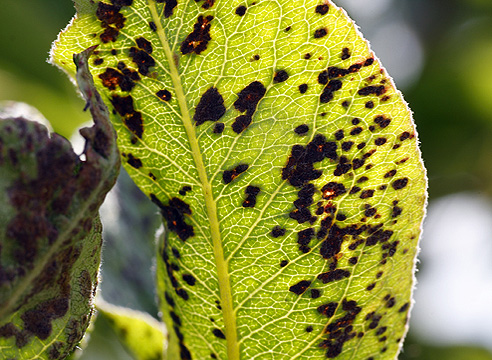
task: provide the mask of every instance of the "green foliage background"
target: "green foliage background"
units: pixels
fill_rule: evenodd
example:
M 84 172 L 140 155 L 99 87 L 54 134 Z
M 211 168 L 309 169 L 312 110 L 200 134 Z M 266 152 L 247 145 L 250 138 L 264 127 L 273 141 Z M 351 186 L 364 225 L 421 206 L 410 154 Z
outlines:
M 430 200 L 449 194 L 469 190 L 492 196 L 492 141 L 492 102 L 489 97 L 492 92 L 492 2 L 488 0 L 397 0 L 392 5 L 418 33 L 425 51 L 425 63 L 420 77 L 408 88 L 401 89 L 414 111 L 423 153 L 429 176 Z M 80 111 L 85 106 L 64 74 L 46 62 L 51 43 L 75 12 L 70 0 L 3 0 L 0 17 L 0 100 L 22 101 L 37 107 L 52 123 L 54 130 L 68 138 L 81 123 L 89 120 L 89 115 Z M 129 230 L 108 228 L 106 251 L 118 251 L 119 259 L 129 259 L 133 244 L 128 242 L 133 238 L 140 248 L 144 248 L 137 259 L 132 258 L 132 264 L 113 260 L 106 255 L 103 288 L 107 300 L 119 299 L 120 305 L 131 306 L 154 314 L 151 272 L 134 275 L 132 269 L 145 267 L 151 263 L 152 243 L 150 239 L 157 223 L 154 211 L 135 190 L 122 190 L 128 197 L 143 201 L 134 207 L 120 207 L 120 215 L 133 220 L 138 212 L 149 214 Z M 463 347 L 447 348 L 421 343 L 417 334 L 411 334 L 406 343 L 406 350 L 400 359 L 451 359 L 492 359 L 492 355 L 484 350 Z M 122 273 L 133 284 L 144 284 L 134 289 L 140 295 L 121 295 L 117 280 Z M 132 189 L 125 176 L 118 189 Z M 106 326 L 96 327 L 96 332 L 108 331 Z M 89 348 L 93 355 L 87 358 L 96 359 L 97 350 Z M 122 242 L 121 234 L 128 234 L 129 241 Z M 103 342 L 96 340 L 92 346 L 106 346 Z M 100 359 L 108 359 L 110 355 L 105 355 Z

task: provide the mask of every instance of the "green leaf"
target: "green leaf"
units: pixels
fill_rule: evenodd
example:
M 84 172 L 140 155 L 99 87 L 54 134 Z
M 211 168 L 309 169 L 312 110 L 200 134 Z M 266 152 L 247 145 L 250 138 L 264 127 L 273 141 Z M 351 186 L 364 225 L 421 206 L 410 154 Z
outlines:
M 90 64 L 98 87 L 111 107 L 124 163 L 132 178 L 161 210 L 167 232 L 161 238 L 157 263 L 158 289 L 163 317 L 170 330 L 169 359 L 340 359 L 395 358 L 406 332 L 418 238 L 424 210 L 426 181 L 411 114 L 399 92 L 345 12 L 329 1 L 194 1 L 114 0 L 97 3 L 96 11 L 79 13 L 53 46 L 52 61 L 71 75 L 70 55 L 93 45 L 100 45 Z M 78 0 L 78 7 L 91 2 Z
M 69 141 L 56 134 L 50 134 L 43 125 L 21 118 L 0 119 L 0 249 L 0 348 L 3 359 L 64 359 L 81 340 L 89 323 L 92 312 L 92 303 L 97 283 L 102 242 L 101 232 L 103 228 L 96 213 L 106 194 L 115 182 L 119 168 L 119 155 L 116 147 L 114 130 L 108 120 L 107 109 L 95 89 L 86 65 L 89 51 L 75 57 L 81 69 L 78 73 L 81 89 L 88 102 L 95 124 L 93 128 L 85 128 L 81 132 L 86 139 L 85 160 L 81 160 L 73 151 Z
M 98 316 L 104 318 L 109 324 L 127 350 L 131 353 L 134 359 L 139 360 L 156 360 L 163 359 L 165 339 L 166 334 L 163 325 L 150 316 L 144 313 L 126 308 L 118 307 L 107 303 L 103 301 L 97 301 Z

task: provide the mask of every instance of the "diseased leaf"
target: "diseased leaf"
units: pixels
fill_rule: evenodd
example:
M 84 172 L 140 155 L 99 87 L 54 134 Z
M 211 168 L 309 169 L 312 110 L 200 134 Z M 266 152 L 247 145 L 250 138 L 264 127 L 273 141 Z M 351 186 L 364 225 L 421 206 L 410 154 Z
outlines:
M 81 66 L 78 76 L 81 81 L 81 90 L 86 98 L 96 125 L 81 131 L 86 140 L 85 157 L 83 161 L 74 153 L 69 142 L 58 134 L 50 134 L 43 125 L 20 118 L 0 120 L 0 264 L 0 345 L 1 357 L 7 359 L 61 359 L 66 357 L 80 341 L 84 334 L 92 314 L 92 302 L 98 280 L 98 275 L 102 242 L 101 233 L 102 229 L 97 213 L 106 193 L 114 183 L 119 169 L 119 155 L 116 147 L 114 131 L 108 119 L 107 108 L 100 99 L 92 83 L 85 64 L 89 51 L 76 57 Z
M 164 354 L 165 338 L 166 334 L 163 328 L 163 325 L 147 314 L 133 310 L 119 307 L 98 301 L 97 308 L 99 317 L 104 317 L 125 347 L 135 360 L 154 360 L 165 359 Z
M 166 230 L 160 241 L 157 266 L 158 288 L 163 318 L 170 328 L 169 358 L 192 359 L 392 359 L 397 355 L 406 331 L 416 253 L 425 200 L 425 176 L 411 114 L 399 92 L 347 15 L 330 1 L 186 1 L 114 0 L 94 3 L 94 11 L 80 12 L 54 45 L 52 61 L 71 74 L 70 55 L 96 44 L 100 45 L 90 62 L 98 87 L 111 107 L 124 163 L 133 179 L 161 210 Z M 90 1 L 77 0 L 77 6 L 87 6 Z

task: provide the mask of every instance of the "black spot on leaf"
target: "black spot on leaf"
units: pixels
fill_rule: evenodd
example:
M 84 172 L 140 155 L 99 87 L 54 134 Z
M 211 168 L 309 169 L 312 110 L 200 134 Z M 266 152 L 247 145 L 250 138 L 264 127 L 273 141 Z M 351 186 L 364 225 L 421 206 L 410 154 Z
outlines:
M 218 329 L 213 329 L 212 331 L 213 333 L 217 338 L 224 339 L 226 338 L 224 332 L 223 334 L 222 330 Z
M 184 274 L 183 273 L 182 278 L 188 285 L 193 286 L 195 285 L 196 281 L 195 277 L 193 275 L 189 274 Z
M 405 188 L 407 185 L 409 180 L 405 176 L 405 178 L 398 179 L 393 182 L 392 185 L 392 186 L 395 190 L 399 190 Z
M 275 83 L 279 83 L 283 82 L 289 78 L 289 74 L 287 74 L 287 71 L 283 70 L 277 70 L 275 73 L 274 77 L 273 75 L 273 82 Z
M 248 186 L 245 191 L 245 192 L 247 196 L 242 205 L 244 207 L 254 207 L 256 204 L 256 198 L 260 191 L 260 188 L 255 186 Z
M 408 309 L 410 305 L 410 303 L 406 302 L 408 303 L 406 303 L 402 306 L 401 307 L 398 311 L 398 312 L 403 313 L 401 312 L 406 312 Z
M 129 51 L 129 55 L 132 59 L 133 62 L 137 65 L 139 73 L 145 76 L 149 74 L 149 68 L 155 66 L 155 61 L 146 51 L 137 49 L 138 48 L 132 47 L 131 47 Z
M 329 74 L 327 70 L 323 70 L 318 76 L 318 83 L 322 85 L 326 85 L 328 83 L 329 79 Z
M 404 141 L 409 138 L 410 138 L 410 133 L 408 132 L 403 132 L 400 136 L 400 138 L 399 136 L 400 141 Z
M 287 180 L 295 187 L 302 187 L 306 182 L 317 179 L 322 175 L 322 170 L 314 170 L 314 163 L 321 162 L 323 159 L 328 158 L 333 160 L 337 158 L 336 150 L 337 146 L 335 142 L 327 142 L 325 137 L 319 134 L 314 137 L 314 139 L 305 146 L 299 145 L 294 145 L 291 150 L 291 154 L 286 165 L 282 170 L 282 179 Z
M 383 85 L 379 85 L 375 86 L 371 85 L 363 88 L 358 91 L 358 94 L 362 96 L 375 95 L 379 96 L 383 94 L 386 90 L 385 86 Z
M 292 286 L 289 289 L 289 291 L 295 293 L 293 294 L 299 295 L 303 294 L 311 284 L 311 281 L 303 280 Z
M 140 37 L 136 39 L 137 47 L 149 54 L 151 54 L 153 50 L 151 43 L 146 39 L 142 37 Z
M 285 235 L 286 232 L 287 231 L 279 226 L 276 226 L 272 229 L 271 234 L 274 238 L 277 238 Z
M 307 84 L 300 84 L 298 88 L 300 93 L 303 94 L 307 92 L 308 86 Z
M 309 130 L 309 129 L 308 125 L 304 124 L 297 126 L 294 130 L 295 133 L 299 135 L 303 135 L 307 133 Z
M 336 310 L 338 306 L 338 303 L 334 302 L 329 302 L 331 303 L 324 304 L 318 307 L 317 309 L 319 313 L 329 318 L 330 318 L 334 315 Z
M 187 193 L 188 192 L 192 190 L 193 189 L 189 186 L 184 186 L 179 190 L 179 194 L 182 196 L 185 196 Z
M 122 116 L 125 124 L 131 132 L 139 138 L 142 138 L 143 132 L 143 122 L 141 113 L 135 110 L 133 106 L 133 98 L 130 96 L 122 97 L 117 95 L 113 95 L 110 101 L 114 107 L 117 112 Z
M 107 68 L 103 74 L 102 72 L 99 76 L 102 82 L 102 85 L 106 87 L 110 90 L 116 90 L 116 86 L 119 86 L 123 92 L 124 91 L 129 92 L 134 88 L 135 84 L 134 79 L 141 79 L 134 76 L 130 70 L 129 71 L 128 76 L 119 71 L 113 68 Z
M 334 96 L 334 92 L 341 89 L 342 87 L 342 81 L 338 80 L 331 80 L 326 86 L 320 96 L 320 102 L 323 103 L 327 103 L 332 100 Z
M 183 55 L 191 53 L 199 54 L 205 51 L 211 38 L 210 34 L 211 22 L 213 20 L 213 16 L 210 15 L 205 17 L 202 15 L 198 15 L 197 22 L 194 26 L 193 32 L 188 35 L 186 39 L 182 43 L 180 49 Z
M 317 5 L 315 9 L 315 12 L 321 15 L 324 15 L 328 13 L 329 9 L 329 5 L 325 4 L 321 4 L 323 5 Z
M 248 169 L 249 165 L 245 164 L 239 164 L 232 170 L 227 170 L 223 172 L 223 180 L 225 184 L 228 184 L 234 180 L 235 178 Z
M 128 154 L 127 160 L 128 164 L 136 169 L 139 169 L 141 166 L 142 168 L 142 162 L 140 159 L 136 158 L 131 154 Z
M 350 58 L 351 57 L 350 50 L 347 48 L 343 48 L 342 51 L 341 59 L 344 60 L 346 60 Z
M 168 205 L 164 205 L 154 194 L 150 194 L 150 197 L 153 203 L 157 205 L 161 209 L 161 213 L 165 220 L 166 220 L 167 226 L 169 230 L 175 232 L 182 241 L 186 241 L 190 237 L 194 236 L 194 231 L 193 227 L 185 222 L 184 215 L 191 215 L 191 210 L 188 204 L 187 204 L 178 198 L 173 198 L 169 201 Z
M 325 28 L 321 28 L 316 30 L 315 30 L 314 34 L 314 38 L 319 39 L 317 38 L 321 38 L 327 35 L 328 33 L 327 29 Z
M 347 191 L 344 185 L 340 183 L 333 182 L 329 182 L 329 183 L 323 186 L 321 190 L 323 198 L 329 200 L 331 200 L 338 196 L 343 195 Z
M 330 282 L 337 281 L 341 280 L 350 276 L 351 275 L 349 271 L 341 269 L 337 269 L 332 271 L 331 271 L 320 274 L 319 274 L 317 278 L 325 284 Z
M 172 94 L 167 90 L 158 90 L 160 91 L 156 92 L 157 98 L 158 96 L 161 100 L 168 101 L 172 98 Z
M 193 118 L 197 126 L 202 124 L 207 121 L 217 121 L 225 114 L 226 110 L 224 105 L 224 101 L 222 96 L 215 87 L 210 87 L 202 96 L 196 108 Z
M 384 145 L 387 141 L 387 139 L 385 138 L 380 137 L 380 138 L 375 139 L 375 145 L 379 146 Z
M 352 141 L 346 141 L 348 142 L 343 142 L 341 146 L 342 150 L 347 152 L 348 150 L 349 152 L 354 144 L 354 142 Z M 354 167 L 355 169 L 355 164 Z
M 363 199 L 369 198 L 374 196 L 374 193 L 375 191 L 371 189 L 369 190 L 365 190 L 361 193 L 360 198 Z
M 381 128 L 385 128 L 390 124 L 391 120 L 386 118 L 383 116 L 377 116 L 376 118 L 375 116 L 374 122 L 380 126 Z
M 237 117 L 236 116 L 234 123 L 232 124 L 232 128 L 235 133 L 239 134 L 245 130 L 251 123 L 252 121 L 252 117 L 248 115 L 241 115 Z
M 258 81 L 254 81 L 244 88 L 238 95 L 238 99 L 234 103 L 234 107 L 240 112 L 246 112 L 251 113 L 255 111 L 258 103 L 265 94 L 266 89 L 262 83 Z
M 213 133 L 218 134 L 222 133 L 223 132 L 225 127 L 224 123 L 219 122 L 215 124 L 213 129 Z
M 164 15 L 167 19 L 168 18 L 173 15 L 173 11 L 174 9 L 177 5 L 177 1 L 175 0 L 156 0 L 157 3 L 165 3 L 164 11 Z
M 247 8 L 245 6 L 241 5 L 236 8 L 235 13 L 236 14 L 240 16 L 244 16 L 246 12 Z
M 353 331 L 353 327 L 352 325 L 356 317 L 362 309 L 355 301 L 351 301 L 343 300 L 341 309 L 347 313 L 345 315 L 335 320 L 326 326 L 325 331 L 327 335 L 327 339 L 322 341 L 318 346 L 326 349 L 326 358 L 335 358 L 342 353 L 344 343 L 355 337 L 357 334 Z
M 378 230 L 372 234 L 367 238 L 366 243 L 367 246 L 372 246 L 377 244 L 378 242 L 381 243 L 387 242 L 391 237 L 393 235 L 393 231 L 389 230 Z
M 301 245 L 308 245 L 314 236 L 315 233 L 313 228 L 309 228 L 298 232 L 298 244 Z

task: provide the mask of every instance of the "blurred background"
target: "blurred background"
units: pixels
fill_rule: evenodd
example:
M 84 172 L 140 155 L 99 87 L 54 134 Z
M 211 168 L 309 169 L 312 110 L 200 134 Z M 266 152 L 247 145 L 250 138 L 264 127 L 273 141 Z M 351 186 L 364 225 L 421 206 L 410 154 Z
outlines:
M 422 239 L 415 307 L 412 312 L 411 329 L 401 360 L 473 360 L 492 359 L 492 35 L 492 0 L 334 0 L 354 18 L 413 109 L 429 178 L 430 201 Z M 55 131 L 69 138 L 80 125 L 90 119 L 82 110 L 84 104 L 65 75 L 46 62 L 51 43 L 74 15 L 71 0 L 1 0 L 0 20 L 0 104 L 5 101 L 21 101 L 34 106 L 50 121 Z M 102 209 L 106 235 L 105 253 L 112 253 L 104 258 L 102 292 L 107 301 L 145 311 L 156 316 L 152 279 L 152 239 L 160 221 L 156 212 L 123 172 L 117 186 Z M 109 334 L 106 325 L 99 319 L 84 359 L 130 359 Z M 97 333 L 105 333 L 105 339 L 98 338 Z M 117 227 L 112 220 L 119 219 Z

